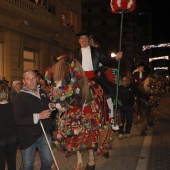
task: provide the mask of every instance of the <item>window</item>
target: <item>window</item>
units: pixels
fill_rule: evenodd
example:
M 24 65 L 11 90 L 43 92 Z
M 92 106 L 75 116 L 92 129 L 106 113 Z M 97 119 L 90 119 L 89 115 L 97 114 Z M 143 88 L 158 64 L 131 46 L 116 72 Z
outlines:
M 70 11 L 70 25 L 73 25 L 74 21 L 73 15 L 74 15 L 72 11 Z
M 67 25 L 67 16 L 64 14 L 62 14 L 62 25 L 66 27 Z
M 24 51 L 23 65 L 23 69 L 24 71 L 28 69 L 29 69 L 36 70 L 34 69 L 38 70 L 39 69 L 38 66 L 38 53 L 29 51 Z
M 69 20 L 67 24 L 69 24 L 70 29 L 74 32 L 78 31 L 77 30 L 77 16 L 75 12 L 74 14 L 74 12 L 70 10 L 69 15 Z

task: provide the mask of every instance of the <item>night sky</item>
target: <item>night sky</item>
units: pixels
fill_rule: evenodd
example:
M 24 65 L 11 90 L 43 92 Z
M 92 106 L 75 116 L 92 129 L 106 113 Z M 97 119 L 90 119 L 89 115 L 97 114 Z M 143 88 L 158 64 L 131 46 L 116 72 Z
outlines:
M 153 25 L 152 29 L 153 35 L 153 42 L 158 43 L 163 43 L 165 42 L 170 43 L 170 17 L 169 0 L 151 0 L 152 6 L 152 13 Z
M 136 9 L 141 13 L 145 15 L 147 15 L 147 13 L 152 13 L 152 31 L 153 43 L 156 44 L 167 42 L 170 42 L 170 14 L 169 10 L 170 12 L 169 6 L 170 8 L 169 2 L 170 4 L 170 0 L 136 0 Z
M 159 0 L 161 1 L 155 0 L 151 0 L 152 4 L 152 22 L 153 26 L 152 27 L 152 40 L 154 45 L 160 44 L 163 43 L 170 43 L 170 16 L 169 3 L 168 1 L 170 0 Z M 170 55 L 170 48 L 155 48 L 157 49 L 152 49 L 152 53 L 153 57 L 159 56 L 163 56 Z M 152 65 L 154 67 L 169 67 L 169 71 L 167 73 L 165 70 L 165 74 L 170 74 L 170 69 L 169 64 L 170 66 L 170 60 L 155 60 Z M 163 74 L 163 72 L 159 72 L 162 74 Z

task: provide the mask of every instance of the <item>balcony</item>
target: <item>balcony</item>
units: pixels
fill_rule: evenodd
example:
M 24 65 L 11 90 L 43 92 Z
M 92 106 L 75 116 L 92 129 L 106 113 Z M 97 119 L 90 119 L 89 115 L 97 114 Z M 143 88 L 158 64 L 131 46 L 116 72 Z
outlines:
M 13 8 L 18 11 L 15 12 L 21 12 L 19 11 L 26 12 L 28 16 L 29 14 L 30 16 L 38 18 L 40 20 L 53 24 L 54 22 L 54 16 L 46 10 L 37 5 L 33 3 L 28 0 L 6 0 L 4 4 L 4 6 L 9 5 L 10 8 L 8 9 L 14 10 L 11 8 Z
M 57 29 L 59 32 L 60 26 L 60 22 L 56 22 L 58 21 L 58 16 L 56 15 L 54 15 L 38 5 L 37 5 L 32 2 L 28 0 L 0 0 L 0 19 L 1 23 L 0 25 L 13 29 L 14 29 L 22 31 L 25 28 L 20 28 L 23 27 L 23 24 L 31 27 L 35 29 L 38 29 L 42 31 L 49 32 L 57 32 Z

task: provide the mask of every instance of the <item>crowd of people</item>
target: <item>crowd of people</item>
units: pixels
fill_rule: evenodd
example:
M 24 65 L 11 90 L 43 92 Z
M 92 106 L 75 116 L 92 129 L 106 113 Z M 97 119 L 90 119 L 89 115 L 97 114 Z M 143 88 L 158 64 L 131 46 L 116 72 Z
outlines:
M 23 82 L 16 80 L 12 82 L 12 87 L 8 86 L 9 81 L 6 80 L 5 77 L 1 80 L 0 85 L 0 133 L 0 170 L 5 170 L 5 163 L 6 161 L 9 170 L 16 170 L 16 152 L 18 144 L 22 153 L 23 165 L 23 169 L 32 169 L 34 162 L 34 154 L 37 147 L 41 156 L 42 164 L 41 168 L 45 170 L 50 169 L 52 161 L 52 156 L 48 146 L 44 135 L 40 125 L 38 122 L 41 120 L 50 142 L 52 141 L 51 131 L 52 131 L 51 109 L 49 105 L 50 101 L 45 92 L 48 86 L 43 75 L 37 74 L 37 70 L 27 70 L 23 75 Z
M 4 76 L 0 83 L 0 159 L 0 169 L 5 170 L 5 161 L 7 161 L 8 169 L 11 170 L 16 170 L 16 149 L 18 144 L 21 150 L 23 162 L 23 169 L 25 170 L 33 168 L 35 151 L 37 147 L 41 157 L 41 170 L 51 170 L 52 156 L 44 135 L 42 130 L 41 123 L 44 125 L 44 128 L 51 146 L 52 142 L 52 110 L 55 106 L 50 103 L 47 93 L 49 86 L 44 76 L 34 70 L 28 70 L 23 73 L 23 82 L 16 80 L 12 82 L 12 88 L 9 87 L 9 83 Z M 103 55 L 100 48 L 90 46 L 89 41 L 91 37 L 90 33 L 86 31 L 82 31 L 77 34 L 80 47 L 74 51 L 74 56 L 79 62 L 81 64 L 87 78 L 92 79 L 101 86 L 108 99 L 114 100 L 116 91 L 115 90 L 116 84 L 109 81 L 105 73 L 107 66 L 110 62 L 108 58 Z M 122 82 L 119 87 L 118 97 L 121 102 L 120 113 L 121 122 L 119 125 L 119 139 L 123 138 L 124 134 L 129 138 L 131 135 L 131 130 L 134 117 L 134 113 L 135 97 L 141 98 L 147 101 L 151 98 L 151 94 L 144 93 L 138 89 L 139 85 L 149 76 L 144 70 L 144 65 L 140 62 L 132 74 L 132 78 L 126 75 L 122 75 Z M 114 60 L 116 62 L 122 58 L 122 52 L 118 52 Z M 136 114 L 141 117 L 141 113 L 137 110 Z M 115 109 L 111 108 L 109 109 L 113 110 Z

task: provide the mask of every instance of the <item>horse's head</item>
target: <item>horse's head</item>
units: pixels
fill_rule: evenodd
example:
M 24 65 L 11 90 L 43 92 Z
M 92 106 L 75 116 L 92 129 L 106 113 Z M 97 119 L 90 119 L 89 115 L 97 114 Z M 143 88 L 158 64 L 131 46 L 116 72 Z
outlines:
M 72 60 L 70 63 L 66 62 L 68 60 L 65 60 L 66 56 L 64 58 L 60 58 L 60 60 L 54 64 L 51 70 L 50 75 L 51 73 L 51 78 L 52 90 L 51 95 L 53 95 L 53 102 L 54 100 L 54 96 L 57 102 L 58 102 L 66 100 L 74 105 L 76 105 L 83 104 L 92 100 L 92 98 L 89 89 L 87 79 L 85 76 L 84 72 L 80 64 L 78 61 L 72 58 Z
M 69 68 L 69 64 L 66 64 L 63 59 L 61 59 L 52 66 L 51 73 L 52 82 L 53 86 L 57 86 L 56 87 L 67 84 L 70 80 Z

